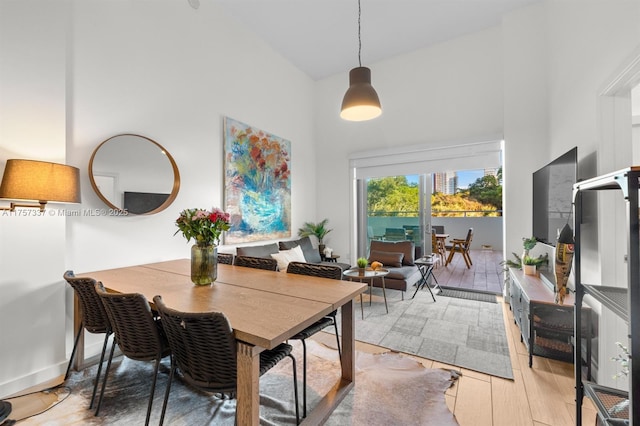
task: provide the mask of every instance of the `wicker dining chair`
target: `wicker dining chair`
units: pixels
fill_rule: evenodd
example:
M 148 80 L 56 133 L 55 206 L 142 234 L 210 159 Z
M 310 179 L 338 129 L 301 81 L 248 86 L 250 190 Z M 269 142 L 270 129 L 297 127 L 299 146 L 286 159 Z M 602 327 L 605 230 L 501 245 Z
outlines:
M 226 316 L 220 312 L 186 313 L 169 308 L 164 303 L 161 296 L 155 296 L 153 302 L 159 312 L 172 351 L 170 375 L 164 398 L 160 425 L 163 424 L 172 381 L 177 367 L 182 374 L 182 379 L 189 385 L 207 392 L 234 395 L 237 389 L 237 345 L 231 326 Z M 299 424 L 299 408 L 297 384 L 296 364 L 291 345 L 283 343 L 270 350 L 265 350 L 260 353 L 260 362 L 259 371 L 260 377 L 287 356 L 292 360 L 296 424 Z
M 97 282 L 95 287 L 108 315 L 114 334 L 114 339 L 108 361 L 107 366 L 95 415 L 99 415 L 116 342 L 123 354 L 130 359 L 142 361 L 155 361 L 154 371 L 146 417 L 145 426 L 149 424 L 150 417 L 160 362 L 162 358 L 170 355 L 170 348 L 164 333 L 161 322 L 154 317 L 149 304 L 144 295 L 137 293 L 108 293 L 101 282 Z
M 235 256 L 234 263 L 235 266 L 249 267 L 253 268 L 266 270 L 277 271 L 277 261 L 274 259 L 265 258 L 248 256 L 243 256 L 239 255 Z
M 306 339 L 319 332 L 330 325 L 334 325 L 338 352 L 341 360 L 341 347 L 336 318 L 337 311 L 335 310 L 295 335 L 291 339 L 301 341 L 303 346 L 303 418 L 305 418 L 307 413 L 307 399 L 306 395 L 307 371 Z M 314 264 L 293 261 L 288 264 L 287 273 L 297 274 L 338 280 L 342 280 L 342 270 L 339 266 Z
M 76 277 L 73 271 L 69 270 L 64 273 L 63 277 L 73 289 L 77 298 L 80 308 L 81 322 L 75 337 L 72 351 L 64 379 L 66 381 L 70 373 L 76 353 L 80 337 L 84 330 L 94 334 L 105 334 L 104 341 L 95 379 L 91 400 L 89 408 L 92 409 L 94 402 L 109 338 L 112 332 L 108 317 L 103 305 L 95 289 L 96 280 L 88 277 Z
M 218 263 L 222 264 L 233 265 L 234 255 L 229 253 L 218 253 L 217 255 L 218 259 Z

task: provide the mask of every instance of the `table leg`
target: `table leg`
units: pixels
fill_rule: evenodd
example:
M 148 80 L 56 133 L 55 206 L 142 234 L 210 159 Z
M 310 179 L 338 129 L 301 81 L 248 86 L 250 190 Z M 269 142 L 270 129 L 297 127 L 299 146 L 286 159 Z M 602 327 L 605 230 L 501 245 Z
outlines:
M 386 296 L 385 283 L 385 278 L 383 275 L 382 280 L 382 286 L 384 299 L 385 303 L 386 312 L 388 315 L 388 309 Z
M 239 341 L 237 341 L 237 411 L 236 416 L 238 425 L 259 425 L 259 369 L 260 361 L 259 354 L 264 349 Z
M 343 305 L 341 308 L 342 336 L 342 356 L 341 360 L 342 370 L 342 378 L 350 382 L 354 382 L 355 376 L 355 322 L 353 304 L 352 300 Z
M 355 329 L 354 306 L 354 299 L 347 301 L 341 308 L 342 329 L 342 355 L 341 359 L 342 373 L 342 377 L 327 394 L 317 403 L 315 407 L 302 422 L 300 426 L 311 425 L 320 425 L 325 423 L 333 411 L 354 387 L 355 375 Z

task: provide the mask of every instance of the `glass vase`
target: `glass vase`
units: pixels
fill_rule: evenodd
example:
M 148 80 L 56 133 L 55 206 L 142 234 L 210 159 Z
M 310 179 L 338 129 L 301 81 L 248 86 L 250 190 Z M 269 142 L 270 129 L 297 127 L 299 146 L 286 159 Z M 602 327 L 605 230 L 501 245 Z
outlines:
M 191 248 L 191 280 L 196 285 L 208 285 L 215 281 L 217 277 L 217 247 L 214 245 L 193 245 Z

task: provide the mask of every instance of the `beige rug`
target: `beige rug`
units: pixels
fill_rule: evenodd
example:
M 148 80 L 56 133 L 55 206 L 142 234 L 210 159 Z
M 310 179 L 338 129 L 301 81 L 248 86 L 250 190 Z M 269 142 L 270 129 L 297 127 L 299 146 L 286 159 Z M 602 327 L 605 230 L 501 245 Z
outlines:
M 428 369 L 418 362 L 406 356 L 396 353 L 372 354 L 356 352 L 356 386 L 327 421 L 326 425 L 432 425 L 442 426 L 458 424 L 445 404 L 445 392 L 453 383 L 452 372 L 440 369 Z M 60 399 L 44 412 L 20 421 L 17 425 L 117 425 L 144 424 L 152 367 L 149 363 L 120 358 L 114 361 L 100 417 L 96 418 L 88 408 L 92 388 L 91 379 L 95 373 L 95 367 L 72 375 L 66 386 L 58 391 Z M 235 400 L 220 400 L 209 395 L 191 390 L 177 380 L 173 384 L 165 421 L 165 425 L 234 425 Z M 285 360 L 261 378 L 261 425 L 295 424 L 290 360 Z M 340 373 L 337 351 L 311 340 L 308 343 L 308 406 L 311 410 L 320 398 L 334 385 Z M 158 424 L 168 374 L 166 367 L 159 380 L 150 424 Z M 295 354 L 298 364 L 300 397 L 302 397 L 302 358 L 300 342 L 294 342 Z M 22 418 L 30 414 L 19 406 L 20 401 L 12 401 Z

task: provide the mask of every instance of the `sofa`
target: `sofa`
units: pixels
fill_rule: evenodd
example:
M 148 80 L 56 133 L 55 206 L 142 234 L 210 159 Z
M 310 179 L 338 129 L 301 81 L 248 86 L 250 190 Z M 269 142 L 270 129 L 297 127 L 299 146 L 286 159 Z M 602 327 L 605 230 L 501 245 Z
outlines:
M 305 237 L 297 240 L 281 241 L 277 243 L 273 243 L 261 245 L 236 247 L 236 252 L 238 256 L 244 256 L 268 258 L 272 258 L 271 254 L 277 254 L 281 251 L 294 249 L 296 247 L 300 247 L 304 256 L 304 260 L 308 263 L 333 265 L 338 266 L 343 270 L 350 269 L 349 263 L 331 262 L 323 261 L 318 249 L 314 247 L 309 237 Z
M 415 284 L 419 282 L 422 276 L 418 268 L 415 264 L 415 246 L 413 241 L 399 241 L 395 242 L 387 241 L 372 240 L 370 244 L 370 248 L 368 260 L 370 264 L 375 261 L 382 263 L 385 269 L 391 271 L 385 278 L 385 288 L 398 290 L 402 291 L 402 297 L 404 300 L 404 292 Z M 382 287 L 382 280 L 374 280 L 373 285 L 377 287 Z

